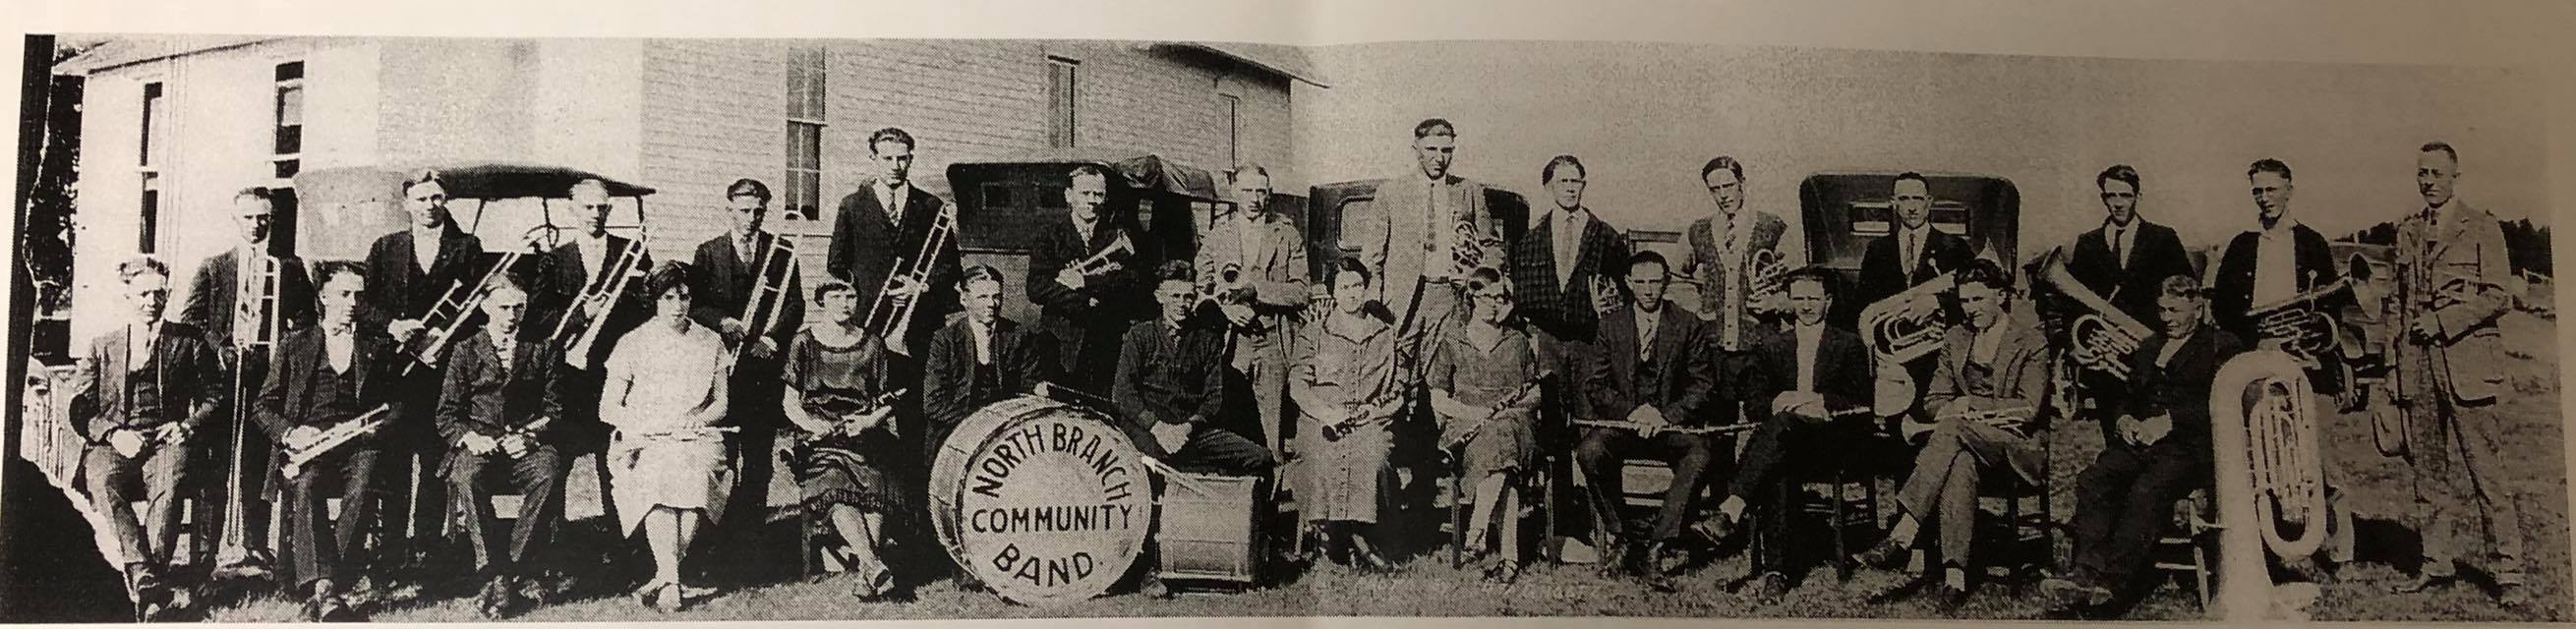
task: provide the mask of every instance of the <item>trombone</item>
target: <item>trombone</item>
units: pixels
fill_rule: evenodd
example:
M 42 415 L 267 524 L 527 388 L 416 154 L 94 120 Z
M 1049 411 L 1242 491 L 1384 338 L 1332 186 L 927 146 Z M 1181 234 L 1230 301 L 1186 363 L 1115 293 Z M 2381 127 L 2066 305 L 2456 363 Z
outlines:
M 741 318 L 745 329 L 736 349 L 736 365 L 780 319 L 786 297 L 798 268 L 795 243 L 790 237 L 779 234 L 763 234 L 767 239 L 767 244 L 756 257 L 753 267 L 758 274 L 756 282 L 746 301 Z
M 278 342 L 282 337 L 284 318 L 280 309 L 281 299 L 282 261 L 276 256 L 259 255 L 250 263 L 247 275 L 241 277 L 235 294 L 231 342 L 235 348 L 231 387 L 233 431 L 231 442 L 230 473 L 226 478 L 224 529 L 219 542 L 223 564 L 267 559 L 251 557 L 244 509 L 246 500 L 242 471 L 247 455 L 245 440 L 252 424 L 247 402 L 252 384 L 248 379 L 248 360 L 254 353 L 268 357 L 268 364 L 273 365 Z
M 470 284 L 460 282 L 450 288 L 421 320 L 425 331 L 403 346 L 402 352 L 413 360 L 402 370 L 405 375 L 419 367 L 437 368 L 447 347 L 454 342 L 497 281 L 527 253 L 527 249 L 509 251 L 477 281 Z
M 910 349 L 904 342 L 924 295 L 919 293 L 899 298 L 890 294 L 899 278 L 917 288 L 926 290 L 930 281 L 930 274 L 937 267 L 938 255 L 947 247 L 955 229 L 956 219 L 955 208 L 942 207 L 916 256 L 908 260 L 899 257 L 862 322 L 862 327 L 886 342 L 890 351 L 910 356 Z
M 629 282 L 645 273 L 643 266 L 646 243 L 641 239 L 631 241 L 585 288 L 559 320 L 553 332 L 548 337 L 550 344 L 567 347 L 564 353 L 565 363 L 577 369 L 588 369 L 593 348 Z M 589 304 L 600 304 L 595 309 Z

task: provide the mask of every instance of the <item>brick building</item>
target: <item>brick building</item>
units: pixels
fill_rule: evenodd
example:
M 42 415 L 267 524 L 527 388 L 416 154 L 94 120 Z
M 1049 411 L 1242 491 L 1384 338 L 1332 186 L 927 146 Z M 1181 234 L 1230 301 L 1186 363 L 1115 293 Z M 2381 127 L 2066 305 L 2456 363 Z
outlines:
M 951 162 L 1012 159 L 1060 148 L 1112 155 L 1154 153 L 1211 169 L 1246 160 L 1278 164 L 1290 158 L 1290 83 L 1318 81 L 1292 47 L 1236 44 L 1001 40 L 511 40 L 364 38 L 179 37 L 115 39 L 58 65 L 56 72 L 86 77 L 73 312 L 115 312 L 113 264 L 139 251 L 160 255 L 184 279 L 200 259 L 232 245 L 229 197 L 245 186 L 291 187 L 297 172 L 344 166 L 403 167 L 471 162 L 513 162 L 569 166 L 661 190 L 648 201 L 655 258 L 683 260 L 696 243 L 723 231 L 721 187 L 737 177 L 758 177 L 778 192 L 770 228 L 815 238 L 802 250 L 817 269 L 837 201 L 871 175 L 866 135 L 883 126 L 903 127 L 920 140 L 915 184 L 949 199 L 945 171 Z M 113 323 L 82 316 L 71 337 L 84 340 Z

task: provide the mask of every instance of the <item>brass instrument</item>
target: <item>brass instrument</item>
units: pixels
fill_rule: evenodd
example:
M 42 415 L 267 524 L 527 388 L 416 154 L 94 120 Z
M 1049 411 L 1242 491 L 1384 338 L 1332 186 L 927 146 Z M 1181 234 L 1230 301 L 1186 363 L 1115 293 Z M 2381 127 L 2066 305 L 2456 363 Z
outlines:
M 758 273 L 756 282 L 746 301 L 742 315 L 743 333 L 738 341 L 734 364 L 738 365 L 742 357 L 748 355 L 780 320 L 787 294 L 798 270 L 794 239 L 782 234 L 766 234 L 767 244 L 754 259 L 753 269 Z
M 1787 277 L 1795 269 L 1787 262 L 1786 255 L 1774 249 L 1757 249 L 1749 254 L 1748 270 L 1742 283 L 1747 302 L 1755 301 L 1762 296 L 1785 292 Z
M 646 274 L 642 265 L 646 250 L 645 240 L 633 240 L 609 262 L 575 299 L 572 306 L 558 320 L 555 330 L 549 334 L 550 344 L 567 347 L 562 355 L 566 364 L 578 369 L 592 369 L 590 357 L 607 321 L 630 282 Z
M 2085 367 L 2125 380 L 2130 376 L 2126 358 L 2138 349 L 2155 332 L 2122 311 L 2075 279 L 2058 251 L 2052 251 L 2044 265 L 2044 279 L 2059 292 L 2087 311 L 2069 323 L 2067 329 L 2069 349 L 2075 359 Z
M 1134 244 L 1128 234 L 1122 230 L 1111 244 L 1100 251 L 1076 264 L 1073 268 L 1083 276 L 1096 276 L 1110 272 L 1121 261 L 1135 253 Z M 1102 228 L 1109 227 L 1104 224 Z
M 1943 296 L 1953 289 L 1954 279 L 1948 275 L 1942 275 L 1886 298 L 1865 308 L 1860 315 L 1865 344 L 1882 363 L 1906 363 L 1937 350 L 1941 344 L 1949 326 L 1943 303 Z
M 1461 279 L 1468 277 L 1475 270 L 1487 265 L 1485 253 L 1489 249 L 1498 249 L 1503 245 L 1502 241 L 1478 227 L 1469 212 L 1459 212 L 1454 218 L 1452 256 L 1453 268 L 1451 277 Z
M 2031 406 L 2018 406 L 2002 408 L 1967 411 L 1942 415 L 1928 422 L 1918 421 L 1910 417 L 1901 422 L 1899 433 L 1905 440 L 1911 442 L 1935 429 L 1941 421 L 1961 420 L 1979 423 L 2013 432 L 2020 436 L 2022 428 L 2030 423 L 2036 415 L 2036 408 Z
M 1596 273 L 1589 278 L 1590 292 L 1596 311 L 1607 316 L 1618 311 L 1625 305 L 1622 282 L 1606 274 Z
M 231 398 L 232 432 L 229 471 L 226 481 L 224 528 L 219 543 L 220 563 L 231 565 L 254 559 L 249 552 L 244 508 L 248 498 L 244 496 L 242 468 L 250 457 L 245 448 L 246 438 L 253 425 L 248 401 L 257 383 L 249 382 L 246 367 L 252 354 L 267 356 L 273 365 L 278 340 L 282 338 L 284 318 L 280 309 L 281 299 L 282 261 L 275 256 L 259 255 L 249 263 L 248 274 L 240 278 L 234 297 L 232 344 L 235 350 L 230 393 Z
M 285 458 L 281 471 L 287 479 L 296 477 L 304 467 L 325 454 L 359 437 L 371 433 L 384 423 L 384 415 L 391 410 L 391 404 L 386 404 L 353 418 L 343 421 L 323 430 L 314 439 L 300 444 L 283 442 Z
M 517 249 L 507 253 L 473 284 L 459 283 L 451 287 L 421 319 L 423 331 L 403 344 L 401 353 L 413 359 L 401 370 L 406 376 L 418 367 L 436 368 L 443 359 L 446 348 L 456 341 L 457 337 L 499 280 L 528 253 L 528 249 Z
M 2265 341 L 2279 341 L 2283 349 L 2314 367 L 2324 365 L 2323 359 L 2340 347 L 2342 328 L 2339 319 L 2325 309 L 2325 301 L 2334 295 L 2346 292 L 2350 286 L 2348 278 L 2339 280 L 2276 302 L 2257 305 L 2250 309 L 2248 317 L 2257 323 L 2258 337 Z
M 926 290 L 941 251 L 948 246 L 956 227 L 955 207 L 947 206 L 938 214 L 917 255 L 909 259 L 898 258 L 862 322 L 862 327 L 886 342 L 890 350 L 909 357 L 911 350 L 905 342 L 916 311 L 924 297 L 920 293 L 899 297 L 889 294 L 899 278 L 918 288 Z
M 2283 559 L 2310 557 L 2324 547 L 2330 529 L 2348 531 L 2348 516 L 2330 504 L 2319 440 L 2320 409 L 2315 408 L 2301 359 L 2283 351 L 2266 349 L 2247 352 L 2227 362 L 2214 377 L 2210 399 L 2216 494 L 2221 536 L 2221 595 L 2232 618 L 2239 613 L 2261 613 L 2272 608 L 2273 587 L 2264 553 L 2253 551 L 2258 546 Z

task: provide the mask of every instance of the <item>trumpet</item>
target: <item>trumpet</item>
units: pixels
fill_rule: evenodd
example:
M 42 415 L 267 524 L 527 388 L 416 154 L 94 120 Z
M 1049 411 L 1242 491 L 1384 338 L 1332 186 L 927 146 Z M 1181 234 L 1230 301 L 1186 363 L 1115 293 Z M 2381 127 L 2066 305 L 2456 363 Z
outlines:
M 562 345 L 569 337 L 570 343 L 563 355 L 565 363 L 577 369 L 590 369 L 590 356 L 610 312 L 615 309 L 617 301 L 629 283 L 646 272 L 642 265 L 646 249 L 642 239 L 631 242 L 584 290 L 575 301 L 579 316 L 569 309 L 558 321 L 556 328 L 549 336 L 552 343 Z M 598 304 L 595 308 L 583 305 Z
M 2339 279 L 2334 282 L 2276 302 L 2256 306 L 2250 309 L 2248 317 L 2257 322 L 2258 335 L 2264 341 L 2279 341 L 2283 350 L 2307 363 L 2321 365 L 2321 358 L 2339 346 L 2342 328 L 2337 318 L 2323 309 L 2324 299 L 2349 289 L 2349 280 Z
M 792 238 L 779 234 L 765 234 L 768 243 L 755 258 L 754 268 L 758 274 L 756 282 L 746 301 L 740 320 L 745 328 L 738 342 L 735 365 L 757 345 L 761 337 L 766 336 L 781 317 L 790 284 L 797 272 L 796 247 Z
M 285 444 L 285 460 L 281 471 L 289 478 L 297 476 L 304 467 L 325 454 L 361 436 L 371 433 L 384 422 L 384 414 L 390 411 L 391 405 L 387 403 L 359 416 L 333 425 L 325 429 L 315 438 L 300 445 L 293 443 Z
M 404 344 L 402 352 L 413 360 L 403 368 L 404 375 L 419 367 L 438 368 L 446 348 L 454 342 L 497 281 L 528 252 L 524 249 L 509 251 L 477 281 L 471 284 L 459 283 L 450 288 L 421 320 L 425 331 Z
M 1122 260 L 1133 255 L 1135 251 L 1134 245 L 1127 233 L 1121 231 L 1109 246 L 1076 264 L 1073 268 L 1083 276 L 1096 276 L 1110 272 Z
M 930 274 L 936 267 L 939 254 L 947 246 L 955 229 L 956 218 L 954 206 L 943 207 L 917 254 L 909 260 L 898 258 L 862 323 L 862 327 L 887 342 L 891 351 L 908 356 L 911 349 L 902 341 L 908 336 L 911 323 L 922 299 L 920 294 L 897 296 L 890 294 L 899 278 L 916 288 L 926 288 L 930 281 Z

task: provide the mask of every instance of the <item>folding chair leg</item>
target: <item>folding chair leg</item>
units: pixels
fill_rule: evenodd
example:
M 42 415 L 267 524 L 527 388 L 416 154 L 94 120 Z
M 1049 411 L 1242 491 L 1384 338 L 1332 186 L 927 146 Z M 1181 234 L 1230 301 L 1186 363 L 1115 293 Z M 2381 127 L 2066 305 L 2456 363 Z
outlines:
M 1454 473 L 1450 476 L 1448 513 L 1451 532 L 1450 561 L 1454 569 L 1464 565 L 1463 547 L 1469 540 L 1467 539 L 1462 496 L 1463 473 Z
M 1828 529 L 1831 535 L 1831 545 L 1834 555 L 1833 559 L 1839 580 L 1848 581 L 1854 573 L 1854 569 L 1849 560 L 1849 553 L 1846 544 L 1849 522 L 1846 515 L 1847 504 L 1845 491 L 1847 478 L 1845 470 L 1837 469 L 1835 473 L 1831 509 L 1832 522 Z

